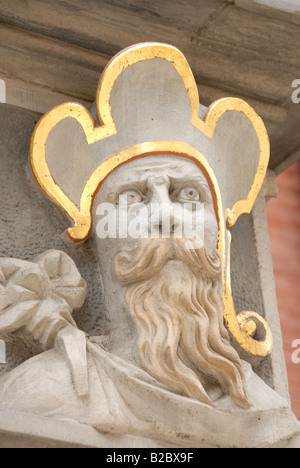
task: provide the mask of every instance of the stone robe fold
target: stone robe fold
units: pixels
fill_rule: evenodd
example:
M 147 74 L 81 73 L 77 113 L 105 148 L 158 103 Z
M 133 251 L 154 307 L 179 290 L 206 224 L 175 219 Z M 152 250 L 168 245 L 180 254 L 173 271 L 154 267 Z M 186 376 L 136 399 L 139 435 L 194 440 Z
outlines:
M 111 353 L 104 348 L 100 337 L 88 339 L 87 345 L 89 388 L 89 397 L 78 397 L 74 389 L 70 370 L 66 361 L 54 348 L 30 359 L 0 378 L 0 410 L 10 410 L 41 415 L 47 418 L 71 420 L 93 427 L 102 433 L 110 433 L 115 436 L 128 434 L 155 440 L 177 447 L 285 447 L 299 443 L 300 435 L 300 425 L 293 414 L 288 403 L 261 380 L 252 370 L 250 365 L 243 361 L 246 380 L 247 394 L 251 407 L 247 409 L 240 408 L 226 395 L 217 398 L 212 407 L 195 400 L 171 392 L 147 373 L 133 364 Z

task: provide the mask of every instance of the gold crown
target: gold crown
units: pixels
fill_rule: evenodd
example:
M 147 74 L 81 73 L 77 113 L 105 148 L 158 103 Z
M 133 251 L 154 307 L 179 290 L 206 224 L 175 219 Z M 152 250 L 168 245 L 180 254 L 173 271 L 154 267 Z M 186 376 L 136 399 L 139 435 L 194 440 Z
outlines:
M 171 154 L 190 159 L 199 166 L 207 179 L 213 196 L 219 229 L 218 248 L 222 259 L 225 312 L 224 316 L 228 329 L 241 347 L 251 356 L 262 357 L 270 354 L 272 346 L 271 332 L 263 318 L 258 313 L 245 311 L 236 315 L 232 298 L 230 274 L 230 227 L 234 225 L 240 215 L 250 213 L 264 179 L 269 159 L 269 141 L 265 127 L 261 119 L 247 103 L 237 98 L 226 98 L 213 102 L 202 119 L 199 115 L 200 107 L 197 85 L 186 59 L 179 50 L 169 45 L 157 43 L 147 43 L 136 45 L 122 51 L 111 60 L 102 74 L 97 91 L 96 102 L 98 126 L 88 110 L 80 104 L 68 103 L 56 107 L 45 115 L 37 125 L 31 139 L 30 158 L 32 170 L 38 183 L 47 196 L 67 213 L 75 225 L 67 230 L 68 236 L 75 242 L 82 242 L 89 236 L 92 226 L 92 209 L 93 201 L 104 180 L 120 166 L 134 159 L 157 154 Z M 258 325 L 264 329 L 264 338 L 261 342 L 253 338 Z

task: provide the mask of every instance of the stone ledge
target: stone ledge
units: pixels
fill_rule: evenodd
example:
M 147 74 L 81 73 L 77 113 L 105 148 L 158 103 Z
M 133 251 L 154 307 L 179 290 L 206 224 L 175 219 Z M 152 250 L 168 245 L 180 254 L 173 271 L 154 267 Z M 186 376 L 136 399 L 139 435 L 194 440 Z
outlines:
M 299 4 L 298 0 L 254 0 L 254 3 L 256 3 L 271 7 L 277 9 L 284 11 L 286 11 L 289 13 L 297 13 L 300 11 Z
M 180 448 L 178 445 L 162 444 L 152 439 L 144 438 L 132 435 L 109 435 L 101 433 L 89 426 L 71 420 L 57 419 L 52 419 L 47 417 L 8 410 L 0 410 L 0 448 L 104 448 L 108 449 L 129 448 Z M 300 434 L 296 433 L 291 437 L 280 442 L 273 447 L 273 445 L 264 445 L 259 448 L 300 448 Z M 205 448 L 214 448 L 210 447 L 205 446 Z
M 273 0 L 235 0 L 234 2 L 236 6 L 265 16 L 271 18 L 276 18 L 283 21 L 295 24 L 300 24 L 300 16 L 297 10 L 298 5 L 296 4 L 297 0 L 293 0 L 288 3 L 290 4 L 284 4 L 284 1 L 280 0 L 276 0 L 276 2 Z

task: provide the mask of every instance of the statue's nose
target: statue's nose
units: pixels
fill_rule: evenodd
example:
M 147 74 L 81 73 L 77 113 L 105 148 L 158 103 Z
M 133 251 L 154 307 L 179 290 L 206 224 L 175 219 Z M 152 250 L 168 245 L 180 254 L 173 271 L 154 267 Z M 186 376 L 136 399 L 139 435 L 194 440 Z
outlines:
M 167 204 L 171 202 L 170 200 L 169 193 L 170 182 L 168 177 L 166 176 L 151 176 L 153 177 L 149 177 L 147 184 L 149 192 L 151 193 L 151 197 L 150 202 L 152 203 Z
M 169 190 L 170 184 L 168 177 L 164 176 L 159 177 L 154 177 L 148 180 L 148 188 L 151 192 L 151 196 L 149 206 L 149 214 L 150 222 L 149 229 L 156 238 L 159 234 L 163 237 L 167 237 L 175 231 L 179 221 L 177 215 L 175 221 L 175 215 L 174 204 L 170 198 Z

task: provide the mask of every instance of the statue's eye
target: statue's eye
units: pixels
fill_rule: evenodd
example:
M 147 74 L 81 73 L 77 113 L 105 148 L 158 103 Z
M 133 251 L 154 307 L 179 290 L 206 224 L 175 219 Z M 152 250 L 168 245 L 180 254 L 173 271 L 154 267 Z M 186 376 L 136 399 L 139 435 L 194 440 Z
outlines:
M 198 190 L 193 187 L 187 187 L 179 191 L 176 197 L 178 200 L 189 201 L 199 201 L 200 199 L 200 195 L 198 191 Z
M 122 202 L 122 203 L 126 203 L 129 205 L 141 202 L 143 198 L 141 194 L 137 191 L 133 189 L 127 189 L 129 190 L 125 190 L 119 194 L 119 203 L 121 198 Z

